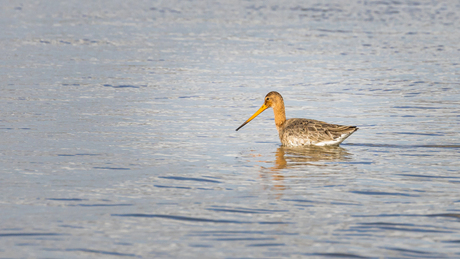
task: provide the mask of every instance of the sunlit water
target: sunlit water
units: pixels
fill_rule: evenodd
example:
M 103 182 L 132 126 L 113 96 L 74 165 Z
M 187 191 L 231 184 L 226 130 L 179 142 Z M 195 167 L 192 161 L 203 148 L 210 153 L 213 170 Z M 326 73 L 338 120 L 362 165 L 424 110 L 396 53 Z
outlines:
M 460 105 L 460 4 L 456 1 L 321 1 L 312 4 L 301 1 L 188 1 L 99 1 L 21 2 L 8 1 L 0 6 L 0 79 L 0 164 L 0 258 L 280 258 L 284 257 L 427 258 L 460 258 L 460 143 L 459 139 Z M 280 146 L 271 110 L 266 111 L 239 131 L 234 130 L 259 108 L 266 93 L 273 90 L 280 92 L 286 101 L 287 117 L 311 118 L 361 128 L 337 148 L 284 148 Z

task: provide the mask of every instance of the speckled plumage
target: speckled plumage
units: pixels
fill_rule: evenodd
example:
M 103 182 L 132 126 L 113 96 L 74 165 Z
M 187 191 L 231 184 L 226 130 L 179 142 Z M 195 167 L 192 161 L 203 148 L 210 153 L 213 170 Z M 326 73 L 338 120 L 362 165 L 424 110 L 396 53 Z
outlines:
M 318 145 L 320 146 L 329 145 L 338 145 L 350 135 L 358 129 L 354 126 L 346 126 L 331 124 L 315 120 L 294 118 L 286 120 L 284 124 L 278 129 L 280 140 L 283 145 L 288 146 Z
M 266 109 L 272 107 L 274 111 L 276 125 L 282 145 L 287 146 L 294 146 L 315 145 L 319 146 L 334 145 L 338 145 L 359 128 L 355 126 L 347 126 L 331 124 L 316 120 L 295 118 L 286 120 L 284 102 L 282 96 L 277 92 L 272 91 L 265 96 L 265 102 L 259 110 L 237 129 L 238 130 Z

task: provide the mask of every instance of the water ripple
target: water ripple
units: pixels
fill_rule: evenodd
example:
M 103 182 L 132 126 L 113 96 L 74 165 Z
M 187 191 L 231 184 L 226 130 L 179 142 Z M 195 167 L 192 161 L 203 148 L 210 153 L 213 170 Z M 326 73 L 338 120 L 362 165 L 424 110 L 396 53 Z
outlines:
M 371 257 L 366 257 L 353 254 L 347 253 L 307 253 L 302 255 L 313 256 L 320 256 L 334 258 L 332 257 L 339 258 L 369 258 Z
M 48 198 L 45 200 L 61 201 L 85 201 L 89 199 L 72 198 Z
M 114 206 L 112 207 L 121 206 L 132 206 L 135 204 L 77 204 L 75 205 L 68 205 L 71 206 L 90 207 L 109 207 Z
M 168 188 L 183 189 L 193 189 L 190 187 L 174 186 L 158 185 L 154 185 L 155 187 L 160 188 Z
M 248 224 L 253 223 L 248 221 L 226 220 L 220 220 L 201 218 L 194 217 L 180 216 L 171 215 L 153 214 L 111 214 L 111 216 L 124 217 L 130 217 L 151 218 L 162 218 L 175 220 L 186 221 L 200 222 L 219 223 L 227 223 L 244 224 Z
M 157 178 L 168 179 L 174 180 L 187 181 L 194 181 L 205 182 L 218 183 L 222 183 L 222 182 L 215 180 L 206 179 L 202 178 L 185 177 L 173 176 L 161 176 Z
M 76 248 L 72 249 L 67 249 L 64 251 L 75 251 L 91 253 L 105 255 L 123 256 L 133 257 L 137 257 L 138 256 L 134 254 L 130 254 L 115 252 L 105 251 L 92 249 L 80 248 Z
M 440 254 L 426 251 L 423 251 L 411 249 L 402 248 L 388 247 L 381 247 L 388 250 L 402 252 L 403 255 L 410 256 L 414 256 L 417 258 L 440 258 L 445 257 Z
M 92 167 L 95 169 L 110 170 L 131 170 L 130 168 L 118 167 Z
M 434 144 L 432 145 L 428 144 L 424 145 L 406 145 L 388 144 L 384 144 L 364 143 L 346 143 L 342 145 L 345 146 L 357 146 L 372 147 L 391 148 L 403 148 L 401 149 L 407 148 L 405 149 L 412 148 L 442 148 L 455 149 L 459 149 L 460 145 L 438 145 Z
M 356 227 L 353 227 L 353 229 L 359 229 L 359 231 L 372 232 L 376 230 L 374 229 L 387 230 L 399 231 L 412 232 L 436 233 L 456 233 L 452 231 L 440 230 L 438 230 L 436 226 L 420 226 L 413 224 L 407 224 L 380 222 L 372 222 L 370 223 L 358 223 Z
M 13 237 L 30 236 L 59 236 L 64 235 L 66 234 L 56 233 L 0 233 L 0 237 Z
M 207 210 L 209 210 L 219 212 L 241 213 L 254 214 L 269 214 L 277 212 L 288 212 L 288 210 L 276 210 L 258 209 L 238 208 L 229 208 L 217 206 L 214 206 L 214 208 L 207 208 Z
M 250 247 L 264 247 L 279 246 L 284 246 L 287 244 L 283 243 L 263 243 L 261 244 L 249 244 L 245 246 Z
M 103 86 L 107 87 L 118 88 L 141 88 L 139 87 L 141 86 L 129 85 L 118 85 L 104 84 Z M 145 87 L 147 85 L 142 85 L 141 87 Z
M 430 178 L 447 179 L 456 179 L 460 178 L 460 177 L 450 176 L 444 176 L 428 175 L 411 174 L 394 174 L 397 175 L 411 177 L 417 177 L 426 178 Z
M 416 197 L 420 197 L 420 195 L 409 194 L 403 193 L 390 192 L 386 192 L 368 191 L 351 191 L 349 192 L 357 194 L 372 195 L 377 195 L 394 196 L 399 196 Z
M 253 223 L 260 224 L 292 224 L 291 222 L 273 221 L 263 221 L 253 222 L 249 221 L 227 220 L 218 219 L 220 220 L 213 219 L 201 218 L 196 217 L 180 216 L 173 215 L 153 214 L 111 214 L 111 216 L 124 217 L 129 217 L 152 218 L 162 218 L 183 221 L 203 222 L 214 223 L 223 223 L 246 224 L 255 224 Z

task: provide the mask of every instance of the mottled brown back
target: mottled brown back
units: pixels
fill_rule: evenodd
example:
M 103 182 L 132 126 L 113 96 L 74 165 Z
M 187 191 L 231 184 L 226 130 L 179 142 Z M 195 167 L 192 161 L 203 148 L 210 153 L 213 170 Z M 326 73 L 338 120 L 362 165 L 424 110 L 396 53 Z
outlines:
M 358 129 L 356 126 L 347 126 L 332 124 L 330 124 L 320 121 L 308 119 L 300 119 L 296 118 L 294 119 L 290 119 L 285 122 L 280 133 L 280 140 L 285 145 L 312 145 L 322 142 L 328 142 L 341 141 L 333 144 L 338 144 Z

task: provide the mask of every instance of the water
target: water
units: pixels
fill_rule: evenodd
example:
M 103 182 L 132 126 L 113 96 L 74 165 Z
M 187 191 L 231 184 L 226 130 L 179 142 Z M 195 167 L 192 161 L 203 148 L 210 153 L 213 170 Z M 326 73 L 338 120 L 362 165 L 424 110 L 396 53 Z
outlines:
M 1 4 L 0 85 L 0 165 L 0 258 L 272 258 L 295 257 L 325 258 L 332 257 L 370 258 L 459 258 L 460 254 L 459 102 L 460 48 L 460 4 L 456 1 L 316 1 L 237 1 L 229 2 L 69 1 L 52 3 L 29 1 L 18 3 L 12 1 Z M 280 146 L 271 110 L 266 111 L 239 131 L 234 130 L 259 108 L 265 94 L 274 89 L 285 97 L 287 117 L 311 118 L 361 128 L 337 148 L 284 148 Z

